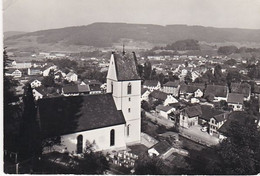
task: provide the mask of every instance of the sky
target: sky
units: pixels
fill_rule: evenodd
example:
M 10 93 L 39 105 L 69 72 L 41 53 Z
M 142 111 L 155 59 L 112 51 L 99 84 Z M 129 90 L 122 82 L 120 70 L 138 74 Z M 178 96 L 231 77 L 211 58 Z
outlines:
M 3 31 L 23 31 L 28 32 L 40 30 L 66 27 L 71 26 L 78 26 L 87 25 L 96 22 L 119 22 L 145 24 L 156 24 L 160 25 L 179 24 L 195 25 L 230 28 L 239 28 L 260 29 L 260 0 L 3 0 Z

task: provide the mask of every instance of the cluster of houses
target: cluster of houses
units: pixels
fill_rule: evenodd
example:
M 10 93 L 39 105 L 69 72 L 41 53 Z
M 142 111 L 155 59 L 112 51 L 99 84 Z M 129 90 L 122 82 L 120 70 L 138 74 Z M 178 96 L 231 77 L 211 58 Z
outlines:
M 148 80 L 143 83 L 141 95 L 141 100 L 149 103 L 150 105 L 157 101 L 156 107 L 152 107 L 157 115 L 167 119 L 172 120 L 179 124 L 180 127 L 187 128 L 196 125 L 200 125 L 207 128 L 208 133 L 221 139 L 223 139 L 224 134 L 220 133 L 219 130 L 228 119 L 229 114 L 234 111 L 244 111 L 244 102 L 251 100 L 251 87 L 247 82 L 233 83 L 229 86 L 223 85 L 209 85 L 194 83 L 187 84 L 179 80 L 170 81 L 162 85 L 159 81 L 153 80 Z
M 89 79 L 82 80 L 78 79 L 77 73 L 72 70 L 61 68 L 59 68 L 55 65 L 51 63 L 36 63 L 32 64 L 31 62 L 22 62 L 12 61 L 7 68 L 5 75 L 10 76 L 14 78 L 19 81 L 19 85 L 16 88 L 18 94 L 23 95 L 23 88 L 27 82 L 29 83 L 33 89 L 33 94 L 36 100 L 41 99 L 46 97 L 69 96 L 75 96 L 87 94 L 101 94 L 105 91 L 101 87 L 102 83 L 98 81 L 94 80 L 87 80 Z M 50 76 L 50 74 L 53 74 L 54 80 L 60 86 L 50 87 L 45 87 L 43 84 L 44 78 Z M 64 80 L 66 80 L 68 84 L 63 84 Z

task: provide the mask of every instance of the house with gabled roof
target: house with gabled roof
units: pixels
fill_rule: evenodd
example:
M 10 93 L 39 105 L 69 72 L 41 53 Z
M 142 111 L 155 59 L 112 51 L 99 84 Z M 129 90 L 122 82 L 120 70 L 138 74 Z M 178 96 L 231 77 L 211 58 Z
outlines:
M 8 69 L 5 73 L 6 76 L 11 76 L 15 78 L 19 78 L 22 77 L 22 72 L 18 69 Z
M 181 110 L 180 115 L 180 126 L 186 128 L 188 128 L 195 125 L 198 125 L 198 120 L 201 116 L 202 115 L 202 111 L 200 105 L 195 105 L 197 106 L 193 106 L 187 107 Z
M 149 89 L 145 88 L 141 88 L 141 101 L 144 101 L 142 100 L 147 101 L 149 100 L 149 96 L 151 92 L 150 91 Z
M 42 85 L 41 80 L 42 82 L 42 78 L 38 77 L 40 78 L 34 78 L 30 80 L 29 81 L 30 84 L 32 88 L 40 87 Z
M 172 146 L 166 141 L 163 141 L 159 142 L 153 146 L 149 149 L 148 148 L 148 153 L 150 157 L 155 157 L 153 156 L 159 157 L 163 159 L 167 158 L 169 155 L 173 153 Z
M 141 139 L 141 94 L 141 81 L 136 69 L 137 65 L 136 57 L 134 53 L 130 54 L 123 53 L 123 55 L 113 52 L 110 59 L 110 63 L 107 78 L 107 94 L 86 95 L 50 98 L 43 99 L 38 102 L 38 107 L 37 109 L 42 131 L 44 138 L 60 136 L 62 146 L 66 147 L 69 152 L 82 153 L 86 143 L 88 141 L 95 144 L 93 148 L 97 151 L 125 149 L 127 145 L 139 143 Z
M 158 105 L 159 106 L 155 106 L 157 107 L 155 108 L 157 113 L 159 113 L 157 114 L 165 118 L 166 119 L 168 119 L 168 115 L 174 111 L 174 108 L 170 106 Z
M 156 90 L 160 90 L 161 89 L 161 85 L 159 81 L 153 80 L 145 80 L 144 85 L 143 83 L 143 88 L 146 88 L 150 90 L 151 91 Z
M 63 87 L 62 90 L 62 95 L 67 96 L 75 96 L 89 94 L 90 90 L 89 85 L 78 85 L 74 84 L 76 85 L 68 85 Z
M 180 88 L 180 98 L 189 98 L 194 97 L 199 98 L 203 96 L 203 93 L 205 89 L 205 85 L 203 84 L 189 84 L 191 85 L 182 84 Z
M 49 76 L 50 69 L 51 70 L 57 71 L 55 70 L 57 70 L 57 66 L 53 64 L 48 64 L 46 65 L 42 68 L 41 69 L 43 76 Z
M 204 93 L 204 98 L 207 98 L 209 96 L 213 96 L 214 98 L 214 100 L 212 101 L 218 102 L 222 100 L 227 101 L 228 89 L 228 87 L 227 86 L 217 85 L 207 85 Z
M 244 101 L 249 101 L 251 97 L 251 86 L 247 83 L 231 83 L 230 89 L 231 87 L 231 93 L 236 93 L 245 95 L 244 96 Z
M 180 83 L 177 79 L 176 81 L 170 81 L 164 84 L 162 90 L 162 91 L 166 93 L 171 94 L 175 97 L 178 97 L 179 93 L 180 86 L 179 82 Z
M 69 81 L 70 82 L 74 81 L 72 82 L 74 82 L 78 80 L 78 75 L 77 74 L 73 72 L 70 72 L 67 74 L 65 79 Z
M 235 111 L 242 111 L 243 109 L 243 105 L 244 95 L 242 94 L 233 93 L 229 93 L 228 96 L 227 100 L 228 106 L 232 108 L 234 112 Z
M 153 90 L 155 91 L 151 92 L 149 96 L 152 97 L 153 100 L 158 100 L 162 102 L 164 106 L 166 106 L 172 103 L 176 103 L 179 101 L 171 95 L 158 90 Z

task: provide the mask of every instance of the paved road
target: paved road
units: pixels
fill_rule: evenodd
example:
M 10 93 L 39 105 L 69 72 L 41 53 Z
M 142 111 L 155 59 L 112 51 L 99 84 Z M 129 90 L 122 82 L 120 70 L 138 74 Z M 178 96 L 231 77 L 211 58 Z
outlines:
M 191 127 L 186 129 L 187 128 L 180 128 L 180 133 L 185 135 L 186 136 L 187 136 L 192 140 L 196 141 L 203 144 L 203 143 L 209 145 L 215 145 L 219 143 L 219 139 L 216 137 L 210 135 L 206 132 L 202 132 L 201 130 L 201 126 L 200 125 L 196 125 Z
M 153 121 L 157 121 L 158 124 L 163 125 L 169 128 L 174 126 L 174 122 L 171 121 L 162 117 L 152 114 L 148 112 L 145 112 L 147 118 L 151 119 Z

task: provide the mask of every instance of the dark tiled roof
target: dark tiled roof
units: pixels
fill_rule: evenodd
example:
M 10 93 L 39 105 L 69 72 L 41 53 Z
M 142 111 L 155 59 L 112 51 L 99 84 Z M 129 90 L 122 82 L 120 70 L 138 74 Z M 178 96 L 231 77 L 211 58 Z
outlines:
M 255 84 L 254 88 L 254 92 L 252 93 L 255 93 L 260 94 L 260 86 L 256 86 Z
M 64 94 L 77 93 L 85 93 L 90 91 L 90 89 L 88 85 L 67 85 L 69 86 L 64 86 L 63 89 Z
M 204 97 L 208 96 L 208 95 L 212 94 L 216 97 L 226 97 L 227 95 L 227 88 L 226 86 L 216 85 L 207 85 L 207 86 L 205 90 Z
M 184 109 L 188 116 L 191 117 L 199 116 L 199 118 L 202 114 L 202 111 L 200 105 L 195 106 L 187 107 Z
M 227 102 L 230 103 L 238 103 L 242 104 L 243 102 L 244 97 L 243 94 L 231 93 L 228 94 Z
M 179 83 L 181 82 L 177 80 L 178 81 L 170 81 L 164 84 L 163 86 L 170 87 L 178 87 Z
M 156 90 L 152 91 L 154 92 L 151 92 L 150 96 L 156 99 L 163 100 L 163 101 L 167 99 L 167 95 L 169 94 Z
M 89 84 L 90 91 L 101 91 L 100 84 Z
M 40 121 L 41 125 L 41 129 L 44 137 L 49 137 L 68 134 L 100 128 L 118 125 L 126 123 L 123 115 L 122 111 L 118 111 L 115 105 L 113 98 L 111 94 L 97 94 L 99 95 L 94 95 L 66 97 L 61 97 L 41 99 L 38 103 L 38 114 Z
M 194 84 L 190 85 L 182 84 L 180 88 L 180 91 L 183 93 L 193 93 L 199 89 L 203 92 L 205 89 L 205 85 L 198 85 Z
M 218 115 L 222 114 L 225 112 L 219 111 L 215 109 L 210 106 L 202 105 L 201 107 L 202 113 L 201 118 L 206 120 L 207 121 L 211 120 L 209 119 L 211 118 Z
M 172 109 L 174 107 L 168 106 L 158 105 L 157 107 L 156 105 L 156 110 L 158 110 L 166 112 Z
M 214 118 L 217 122 L 221 122 L 225 120 L 226 120 L 224 112 L 223 114 L 215 115 Z
M 122 55 L 115 53 L 113 53 L 115 61 L 116 71 L 117 75 L 117 79 L 120 81 L 127 80 L 140 80 L 140 77 L 138 76 L 137 69 L 137 62 L 136 57 L 134 53 L 130 54 L 129 53 L 127 54 Z
M 141 95 L 142 95 L 149 89 L 146 88 L 141 88 Z
M 46 96 L 48 93 L 47 89 L 43 86 L 38 87 L 34 88 L 35 90 L 44 96 Z
M 250 95 L 251 91 L 251 86 L 249 84 L 245 83 L 231 83 L 231 93 L 237 93 L 242 94 L 245 96 L 243 97 L 248 97 Z
M 163 142 L 159 142 L 152 147 L 153 148 L 157 151 L 160 155 L 166 153 L 171 147 L 171 145 L 166 141 L 161 141 Z
M 156 87 L 158 85 L 158 81 L 154 80 L 145 80 L 144 84 L 142 85 L 146 86 L 151 87 Z

